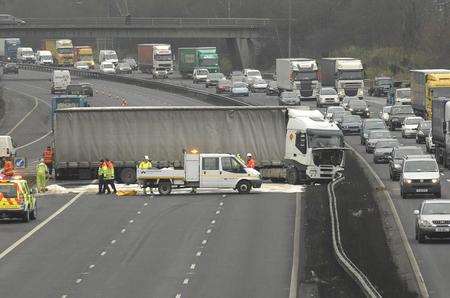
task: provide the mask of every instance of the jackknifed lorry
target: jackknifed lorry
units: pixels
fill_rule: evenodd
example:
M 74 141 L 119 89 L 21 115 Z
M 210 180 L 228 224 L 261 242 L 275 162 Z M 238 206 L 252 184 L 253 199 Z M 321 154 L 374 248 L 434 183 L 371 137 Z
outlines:
M 54 162 L 57 179 L 93 179 L 96 175 L 100 159 L 108 158 L 115 163 L 117 178 L 125 183 L 134 183 L 136 179 L 136 166 L 148 154 L 155 168 L 167 168 L 182 169 L 185 163 L 183 152 L 190 152 L 194 149 L 201 153 L 244 155 L 251 152 L 256 160 L 256 168 L 264 179 L 285 180 L 292 184 L 315 180 L 330 180 L 344 170 L 344 140 L 342 132 L 335 124 L 324 120 L 318 110 L 292 109 L 278 106 L 227 107 L 208 106 L 202 107 L 89 107 L 56 110 L 55 117 L 54 134 L 55 158 Z

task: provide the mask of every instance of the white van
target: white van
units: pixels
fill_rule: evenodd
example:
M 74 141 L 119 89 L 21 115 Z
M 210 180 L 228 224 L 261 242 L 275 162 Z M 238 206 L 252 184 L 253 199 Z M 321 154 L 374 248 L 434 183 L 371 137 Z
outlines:
M 118 62 L 118 57 L 116 51 L 112 50 L 101 50 L 99 54 L 99 64 L 106 61 L 106 62 L 110 62 L 117 66 Z
M 19 47 L 17 50 L 17 61 L 21 63 L 35 63 L 36 59 L 35 55 L 32 48 L 28 47 Z
M 53 54 L 49 51 L 41 50 L 43 51 L 37 51 L 36 56 L 36 63 L 42 65 L 51 65 L 54 63 L 52 55 Z
M 54 94 L 59 92 L 61 93 L 65 93 L 68 85 L 70 85 L 71 81 L 70 71 L 66 70 L 54 70 L 52 74 L 52 76 L 50 80 L 51 82 L 51 93 Z
M 11 157 L 15 156 L 15 149 L 13 141 L 11 137 L 12 136 L 5 135 L 1 135 L 0 138 L 0 159 L 2 160 L 7 157 Z

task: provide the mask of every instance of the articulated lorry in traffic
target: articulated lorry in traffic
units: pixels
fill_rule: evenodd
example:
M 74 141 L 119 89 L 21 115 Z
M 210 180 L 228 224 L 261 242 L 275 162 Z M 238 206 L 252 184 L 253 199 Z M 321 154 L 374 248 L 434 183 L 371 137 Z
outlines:
M 410 70 L 411 77 L 410 81 L 411 85 L 411 104 L 415 114 L 424 118 L 425 119 L 432 119 L 432 102 L 435 98 L 444 97 L 450 97 L 450 70 L 444 69 L 425 69 L 421 70 Z
M 191 77 L 195 68 L 203 68 L 207 69 L 211 73 L 216 73 L 220 72 L 219 63 L 219 56 L 215 47 L 199 47 L 195 48 L 178 48 L 178 70 L 183 77 Z
M 315 99 L 318 93 L 319 84 L 318 79 L 318 69 L 316 60 L 307 58 L 287 58 L 283 59 L 276 59 L 276 70 L 277 86 L 280 95 L 284 91 L 292 91 L 299 90 L 300 94 L 300 99 Z
M 364 87 L 363 66 L 361 60 L 352 58 L 322 58 L 319 62 L 320 75 L 322 87 L 333 87 L 337 90 L 338 95 L 341 100 L 346 96 L 363 98 Z
M 124 107 L 65 109 L 56 111 L 54 135 L 56 178 L 61 179 L 91 179 L 96 176 L 99 160 L 107 158 L 115 162 L 117 178 L 126 183 L 136 182 L 136 165 L 148 154 L 154 165 L 159 168 L 172 166 L 177 169 L 182 167 L 182 152 L 195 149 L 202 153 L 220 153 L 245 154 L 250 151 L 257 160 L 257 168 L 261 173 L 263 178 L 279 180 L 285 179 L 292 184 L 312 180 L 330 180 L 344 170 L 344 143 L 342 131 L 334 124 L 324 120 L 319 111 L 307 111 L 275 107 Z
M 138 44 L 138 67 L 143 73 L 147 73 L 152 74 L 158 76 L 165 73 L 167 75 L 173 71 L 173 60 L 171 48 L 170 44 Z
M 432 116 L 432 136 L 433 142 L 435 146 L 435 152 L 436 160 L 440 163 L 445 167 L 450 167 L 450 97 L 440 97 L 432 100 L 432 107 L 433 111 Z
M 56 66 L 74 66 L 74 48 L 72 42 L 72 40 L 68 39 L 61 39 L 57 40 L 53 39 L 46 39 L 42 41 L 41 50 L 47 50 L 51 52 Z
M 21 42 L 20 38 L 0 38 L 0 61 L 16 61 L 17 57 L 17 49 L 21 46 Z
M 93 50 L 91 46 L 75 46 L 74 49 L 74 61 L 76 62 L 80 61 L 84 61 L 88 64 L 90 69 L 94 69 L 95 67 L 94 57 Z

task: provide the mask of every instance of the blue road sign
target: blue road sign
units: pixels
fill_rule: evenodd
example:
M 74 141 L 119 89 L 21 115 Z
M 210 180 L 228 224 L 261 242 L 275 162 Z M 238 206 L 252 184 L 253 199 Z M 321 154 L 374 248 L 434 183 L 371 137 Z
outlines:
M 17 168 L 25 168 L 26 166 L 26 162 L 25 158 L 15 158 L 15 162 L 14 160 L 15 166 Z

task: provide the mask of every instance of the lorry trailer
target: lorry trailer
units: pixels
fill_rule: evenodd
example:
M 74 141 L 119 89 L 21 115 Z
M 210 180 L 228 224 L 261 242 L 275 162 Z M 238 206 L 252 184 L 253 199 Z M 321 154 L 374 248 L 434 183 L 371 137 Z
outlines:
M 147 73 L 155 75 L 158 73 L 163 72 L 167 74 L 171 73 L 173 69 L 173 61 L 171 47 L 169 44 L 138 44 L 138 67 L 143 73 Z
M 101 159 L 107 158 L 115 162 L 117 178 L 126 183 L 136 182 L 136 165 L 147 154 L 157 168 L 171 167 L 182 168 L 181 152 L 195 149 L 202 153 L 228 153 L 245 155 L 248 151 L 256 158 L 257 167 L 263 178 L 280 180 L 286 179 L 293 184 L 309 180 L 331 180 L 344 169 L 344 150 L 343 135 L 340 129 L 334 124 L 324 120 L 317 112 L 308 113 L 281 107 L 206 107 L 93 107 L 56 110 L 54 132 L 55 157 L 54 161 L 57 179 L 90 179 L 96 176 L 98 164 Z
M 318 94 L 319 83 L 318 80 L 318 69 L 316 60 L 307 58 L 286 58 L 284 59 L 276 59 L 276 73 L 278 92 L 280 94 L 284 91 L 291 91 L 298 90 L 300 94 L 300 99 L 315 99 Z

